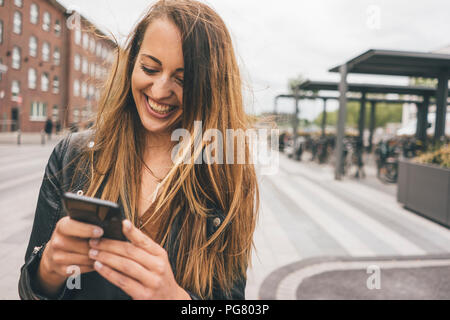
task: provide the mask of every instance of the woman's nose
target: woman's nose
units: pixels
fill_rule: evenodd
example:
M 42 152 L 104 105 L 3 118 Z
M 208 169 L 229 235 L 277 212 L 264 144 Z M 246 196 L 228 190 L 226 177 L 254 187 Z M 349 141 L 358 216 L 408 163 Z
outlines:
M 163 77 L 158 77 L 154 82 L 152 86 L 152 94 L 153 98 L 160 100 L 161 99 L 166 98 L 171 96 L 171 85 L 167 78 Z

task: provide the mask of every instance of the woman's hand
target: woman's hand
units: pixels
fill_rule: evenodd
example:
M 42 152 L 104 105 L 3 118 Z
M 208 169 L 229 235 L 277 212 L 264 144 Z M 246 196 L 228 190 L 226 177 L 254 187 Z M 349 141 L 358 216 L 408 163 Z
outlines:
M 120 288 L 134 299 L 150 299 L 161 300 L 166 299 L 173 300 L 190 299 L 190 296 L 177 283 L 174 277 L 169 261 L 167 253 L 163 248 L 131 224 L 129 220 L 123 220 L 123 233 L 132 243 L 107 239 L 94 239 L 89 242 L 92 249 L 89 252 L 89 258 L 96 260 L 94 266 L 96 271 L 106 279 Z
M 80 268 L 80 273 L 85 273 L 94 271 L 93 265 L 94 261 L 87 256 L 90 248 L 88 242 L 90 238 L 97 238 L 103 235 L 103 230 L 99 227 L 74 220 L 67 216 L 58 221 L 51 238 L 45 248 L 39 265 L 38 276 L 39 283 L 41 290 L 50 295 L 57 293 L 66 280 L 71 274 L 73 270 L 68 268 L 74 265 Z

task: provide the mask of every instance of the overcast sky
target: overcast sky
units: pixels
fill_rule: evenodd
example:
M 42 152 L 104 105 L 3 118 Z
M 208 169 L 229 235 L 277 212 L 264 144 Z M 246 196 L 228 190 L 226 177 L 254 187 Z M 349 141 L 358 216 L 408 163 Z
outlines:
M 417 51 L 433 51 L 450 46 L 450 0 L 275 0 L 210 0 L 205 2 L 215 9 L 224 20 L 232 35 L 244 79 L 248 87 L 246 91 L 247 111 L 256 113 L 273 110 L 273 100 L 276 95 L 288 92 L 287 84 L 289 79 L 301 75 L 312 80 L 338 81 L 338 75 L 327 72 L 330 68 L 340 64 L 372 48 Z M 154 1 L 144 0 L 58 0 L 67 7 L 74 6 L 85 16 L 103 30 L 109 30 L 120 38 L 128 34 L 143 12 Z M 390 77 L 350 75 L 348 81 L 361 82 L 407 84 L 407 79 L 400 77 Z M 322 107 L 311 102 L 301 104 L 302 117 L 313 119 Z M 293 111 L 293 101 L 280 101 L 279 109 L 288 112 Z

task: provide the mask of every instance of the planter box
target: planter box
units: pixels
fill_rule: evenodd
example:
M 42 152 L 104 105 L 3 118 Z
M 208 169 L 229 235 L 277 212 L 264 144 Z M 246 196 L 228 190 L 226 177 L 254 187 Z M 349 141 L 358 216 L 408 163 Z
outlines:
M 450 228 L 450 170 L 432 165 L 420 164 L 405 160 L 399 160 L 399 166 L 398 187 L 397 200 L 407 208 L 444 225 Z

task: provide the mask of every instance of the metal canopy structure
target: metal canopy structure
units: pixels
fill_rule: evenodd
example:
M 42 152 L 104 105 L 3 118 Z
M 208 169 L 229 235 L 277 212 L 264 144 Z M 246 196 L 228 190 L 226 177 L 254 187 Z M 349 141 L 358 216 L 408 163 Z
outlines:
M 450 54 L 441 54 L 421 52 L 400 51 L 372 49 L 346 62 L 348 73 L 356 73 L 371 74 L 404 76 L 434 78 L 438 78 L 443 69 L 450 69 Z M 340 72 L 340 65 L 328 70 L 331 72 Z
M 391 93 L 396 94 L 402 94 L 422 96 L 429 95 L 434 95 L 437 89 L 428 87 L 420 86 L 403 86 L 395 85 L 373 84 L 359 84 L 353 83 L 348 85 L 348 92 L 369 93 L 376 93 L 387 94 Z M 339 82 L 311 81 L 309 80 L 304 82 L 298 86 L 299 90 L 322 91 L 320 90 L 329 91 L 339 91 Z
M 326 117 L 327 107 L 327 100 L 336 100 L 340 97 L 316 95 L 300 95 L 296 96 L 292 94 L 280 94 L 275 97 L 274 104 L 274 114 L 277 114 L 277 101 L 281 98 L 295 99 L 296 103 L 302 100 L 315 100 L 319 99 L 323 101 L 323 114 L 321 126 L 322 136 L 325 136 Z M 372 150 L 373 146 L 373 136 L 375 128 L 375 119 L 376 107 L 377 103 L 418 103 L 418 100 L 397 99 L 369 98 L 366 101 L 371 104 L 370 122 L 369 129 L 370 133 L 369 138 L 369 149 Z M 346 100 L 351 101 L 359 102 L 362 100 L 359 98 L 350 97 Z M 296 105 L 294 117 L 297 118 L 299 109 L 297 103 Z M 296 130 L 297 123 L 293 123 L 293 130 Z M 419 132 L 419 123 L 418 125 L 417 132 Z M 426 135 L 426 126 L 424 130 Z M 361 125 L 361 122 L 358 124 Z
M 375 124 L 376 104 L 379 102 L 402 103 L 414 103 L 417 105 L 419 118 L 417 122 L 416 137 L 424 141 L 426 138 L 426 130 L 428 126 L 427 118 L 429 113 L 424 111 L 424 109 L 428 110 L 430 98 L 436 95 L 436 89 L 423 86 L 403 86 L 395 85 L 373 84 L 347 84 L 347 92 L 361 93 L 360 103 L 361 102 L 359 127 L 360 139 L 363 139 L 364 128 L 365 110 L 363 107 L 367 101 L 371 104 L 370 125 L 369 149 L 372 150 L 373 142 L 373 133 Z M 319 91 L 339 91 L 339 83 L 335 82 L 315 81 L 308 80 L 299 85 L 298 90 L 318 92 Z M 402 99 L 392 100 L 388 99 L 383 101 L 374 99 L 367 99 L 366 94 L 370 93 L 395 94 L 401 94 L 418 96 L 422 98 L 421 101 Z M 323 103 L 326 104 L 326 99 Z
M 448 84 L 450 69 L 450 55 L 446 54 L 441 54 L 418 52 L 383 50 L 374 50 L 372 49 L 348 61 L 342 65 L 333 68 L 328 71 L 333 72 L 339 72 L 341 79 L 339 86 L 340 93 L 336 148 L 336 158 L 335 179 L 341 180 L 341 173 L 339 169 L 342 161 L 343 145 L 343 139 L 345 132 L 345 121 L 346 115 L 347 93 L 349 86 L 347 82 L 347 75 L 350 73 L 358 73 L 384 75 L 390 75 L 434 78 L 438 79 L 438 84 L 436 92 L 436 119 L 434 141 L 439 141 L 445 134 L 446 111 L 448 102 Z M 429 101 L 430 95 L 424 95 L 423 108 L 418 109 L 418 115 L 419 119 L 418 123 L 427 118 Z

